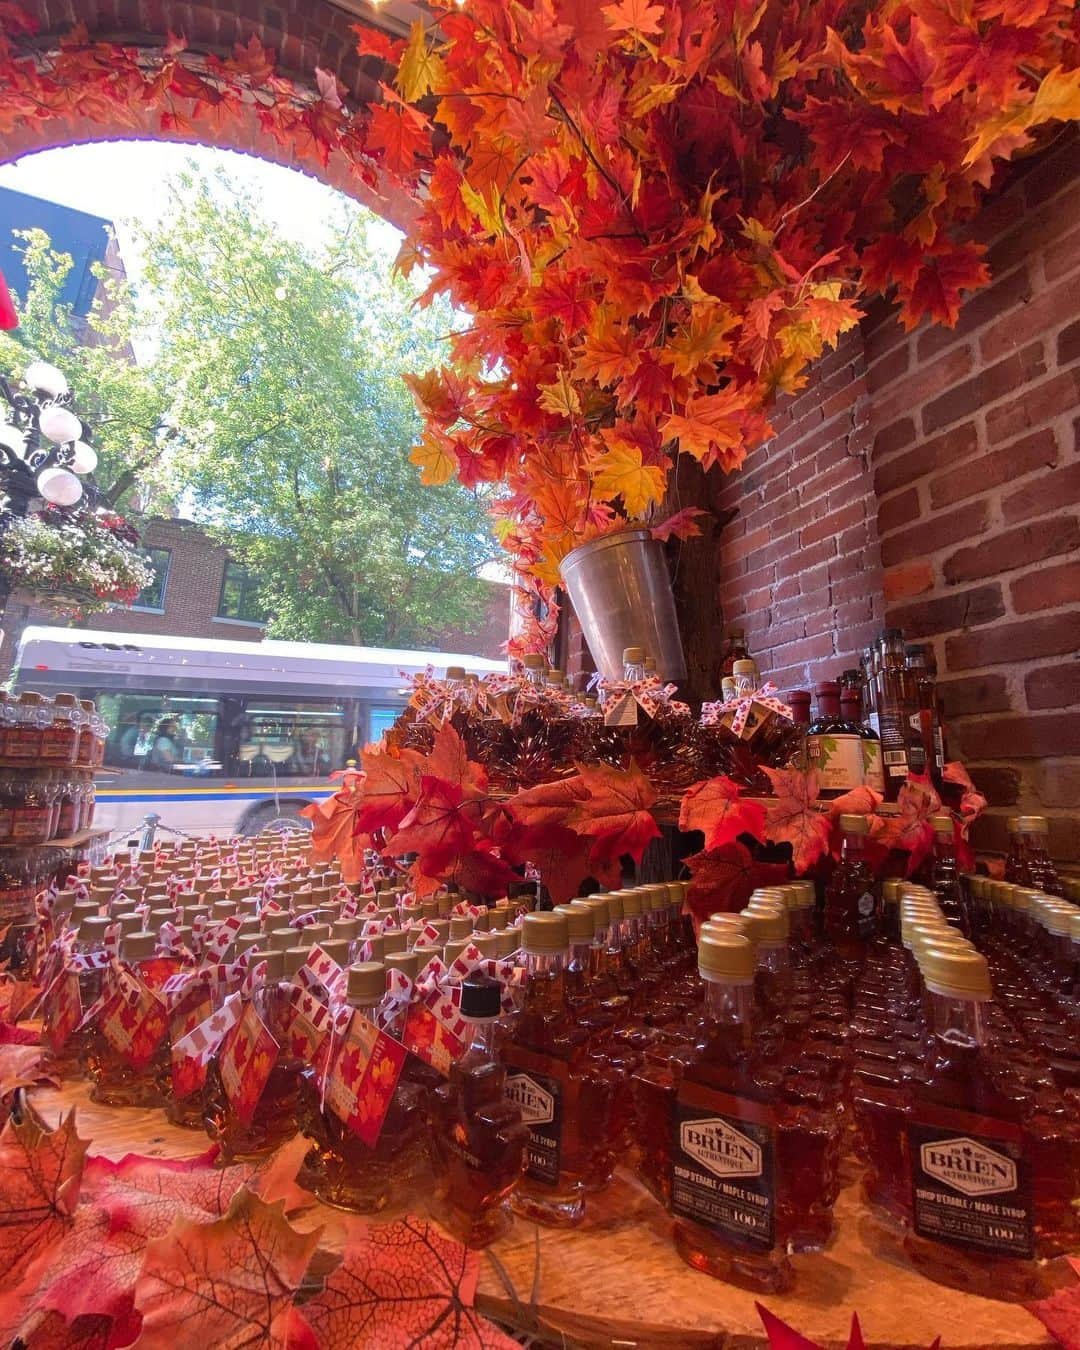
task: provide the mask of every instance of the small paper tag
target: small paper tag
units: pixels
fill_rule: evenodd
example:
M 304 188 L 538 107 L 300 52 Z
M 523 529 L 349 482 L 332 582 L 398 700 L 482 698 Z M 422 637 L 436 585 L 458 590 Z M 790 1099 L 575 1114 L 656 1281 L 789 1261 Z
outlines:
M 102 1015 L 101 1028 L 103 1035 L 115 1052 L 138 1070 L 149 1063 L 165 1035 L 167 1028 L 167 1015 L 164 1003 L 141 981 L 133 981 L 137 988 L 129 997 L 119 992 L 109 1002 Z
M 440 1021 L 426 1004 L 415 1000 L 410 1004 L 402 1033 L 402 1042 L 406 1049 L 447 1077 L 453 1064 L 464 1052 L 465 1043 L 451 1032 L 444 1022 Z
M 279 1048 L 278 1043 L 263 1022 L 253 1004 L 249 1001 L 239 1019 L 226 1035 L 222 1044 L 219 1065 L 221 1079 L 226 1094 L 240 1123 L 245 1126 L 250 1124 L 277 1059 Z
M 200 982 L 189 987 L 170 1011 L 170 1068 L 174 1098 L 180 1100 L 189 1097 L 201 1089 L 206 1077 L 207 1061 L 202 1055 L 192 1054 L 184 1039 L 213 1015 L 213 1001 L 208 984 Z
M 42 1033 L 44 1043 L 54 1055 L 64 1049 L 72 1033 L 82 1020 L 83 1012 L 78 975 L 70 970 L 64 969 L 59 973 L 46 993 L 44 1000 L 48 1008 L 46 1023 Z
M 636 726 L 638 722 L 638 704 L 632 693 L 627 693 L 622 696 L 607 703 L 604 709 L 604 725 L 609 726 Z
M 375 1147 L 391 1103 L 406 1055 L 405 1047 L 382 1031 L 356 1010 L 338 1044 L 335 1057 L 326 1081 L 325 1102 L 338 1118 L 369 1147 Z

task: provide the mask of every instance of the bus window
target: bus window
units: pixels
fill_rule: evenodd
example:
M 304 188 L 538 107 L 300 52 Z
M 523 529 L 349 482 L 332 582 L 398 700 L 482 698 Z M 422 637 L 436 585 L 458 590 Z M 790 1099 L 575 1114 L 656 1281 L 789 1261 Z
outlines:
M 385 733 L 391 729 L 400 714 L 401 709 L 372 706 L 369 710 L 369 734 L 368 738 L 370 742 L 377 742 Z
M 227 748 L 230 777 L 255 778 L 321 780 L 332 771 L 343 767 L 347 754 L 351 753 L 352 719 L 342 702 L 328 700 L 284 698 L 256 695 L 245 698 L 243 709 L 228 728 Z
M 220 776 L 223 768 L 215 753 L 219 714 L 218 699 L 180 695 L 90 692 L 110 729 L 106 747 L 105 764 L 125 771 L 168 775 L 170 782 L 177 778 Z

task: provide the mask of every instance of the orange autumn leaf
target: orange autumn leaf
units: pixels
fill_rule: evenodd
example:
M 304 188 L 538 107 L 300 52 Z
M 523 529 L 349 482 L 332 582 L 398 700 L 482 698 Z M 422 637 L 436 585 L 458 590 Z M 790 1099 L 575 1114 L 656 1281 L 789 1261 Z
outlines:
M 643 465 L 641 449 L 619 440 L 609 446 L 594 462 L 594 490 L 601 499 L 610 501 L 620 496 L 629 517 L 639 517 L 652 505 L 660 501 L 664 493 L 665 477 L 663 470 L 655 465 Z
M 577 765 L 578 777 L 589 795 L 578 803 L 565 820 L 570 829 L 595 839 L 591 857 L 600 862 L 613 860 L 626 853 L 639 863 L 645 847 L 651 839 L 659 837 L 660 831 L 652 811 L 657 795 L 645 775 L 632 763 L 627 771 L 603 764 Z
M 616 32 L 624 32 L 634 36 L 654 35 L 660 32 L 664 9 L 661 5 L 650 4 L 648 0 L 619 0 L 619 3 L 602 6 L 603 14 L 610 28 Z
M 758 803 L 743 799 L 741 788 L 725 775 L 720 776 L 692 785 L 683 797 L 680 809 L 679 828 L 684 831 L 701 830 L 704 834 L 704 849 L 708 851 L 736 840 L 740 834 L 749 834 L 760 840 L 764 837 L 765 809 Z
M 801 875 L 824 853 L 828 846 L 830 829 L 828 816 L 814 808 L 820 790 L 817 771 L 803 772 L 797 769 L 773 769 L 763 766 L 763 771 L 770 780 L 775 796 L 766 803 L 764 836 L 771 842 L 791 844 L 795 871 Z

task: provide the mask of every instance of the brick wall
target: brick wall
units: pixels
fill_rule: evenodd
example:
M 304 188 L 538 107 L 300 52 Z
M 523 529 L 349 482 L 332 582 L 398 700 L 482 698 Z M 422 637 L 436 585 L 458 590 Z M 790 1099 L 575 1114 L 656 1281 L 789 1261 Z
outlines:
M 955 329 L 922 328 L 906 336 L 890 315 L 867 323 L 865 347 L 887 621 L 935 644 L 954 754 L 964 759 L 992 806 L 977 828 L 977 842 L 988 850 L 1006 844 L 1005 818 L 1018 808 L 1050 816 L 1052 852 L 1059 858 L 1080 859 L 1080 523 L 1080 228 L 1080 186 L 1076 141 L 1071 138 L 1033 167 L 984 210 L 974 232 L 989 242 L 993 284 L 966 304 Z

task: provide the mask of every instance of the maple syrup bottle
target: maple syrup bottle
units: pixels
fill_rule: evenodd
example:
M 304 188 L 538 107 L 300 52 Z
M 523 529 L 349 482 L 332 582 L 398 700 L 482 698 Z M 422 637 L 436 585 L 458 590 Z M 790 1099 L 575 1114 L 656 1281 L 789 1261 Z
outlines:
M 81 1068 L 93 1028 L 79 1026 L 83 1016 L 95 1003 L 102 991 L 107 961 L 105 955 L 105 934 L 110 924 L 110 919 L 91 912 L 80 916 L 70 960 L 50 991 L 43 1009 L 41 1039 L 44 1052 L 43 1065 L 49 1073 L 64 1077 L 75 1074 Z
M 906 646 L 905 659 L 907 669 L 912 672 L 915 702 L 917 711 L 922 767 L 919 771 L 929 774 L 935 784 L 940 787 L 944 765 L 944 746 L 936 693 L 936 663 L 932 647 L 923 643 Z
M 300 947 L 283 953 L 286 980 L 277 978 L 279 970 L 268 967 L 263 979 L 255 985 L 250 999 L 244 1000 L 239 1021 L 229 1031 L 208 1064 L 204 1094 L 204 1124 L 211 1139 L 220 1144 L 223 1163 L 256 1161 L 296 1135 L 302 1061 L 286 1048 L 287 979 L 302 963 L 308 949 Z
M 108 976 L 106 988 L 112 993 L 88 1039 L 86 1063 L 93 1082 L 90 1099 L 103 1105 L 151 1107 L 161 1106 L 164 1100 L 160 1086 L 160 1062 L 167 1053 L 167 1018 L 164 1000 L 157 994 L 161 983 L 178 968 L 178 963 L 156 958 L 157 937 L 155 933 L 138 931 L 122 938 L 120 972 Z
M 879 910 L 874 874 L 864 858 L 864 845 L 868 830 L 867 817 L 855 814 L 842 814 L 838 820 L 842 836 L 841 856 L 825 887 L 823 918 L 823 934 L 845 958 L 858 959 L 877 931 Z
M 832 680 L 816 684 L 817 715 L 807 731 L 807 749 L 810 766 L 818 772 L 821 798 L 839 796 L 863 784 L 863 742 L 857 723 L 845 720 L 841 715 L 840 685 Z
M 462 982 L 460 1013 L 469 1022 L 468 1049 L 452 1066 L 448 1082 L 435 1093 L 434 1145 L 438 1169 L 436 1212 L 440 1222 L 469 1247 L 484 1247 L 507 1231 L 512 1223 L 506 1203 L 521 1175 L 529 1133 L 518 1107 L 506 1098 L 506 1070 L 496 1050 L 495 1033 L 501 1014 L 501 989 L 497 982 L 476 975 Z
M 945 917 L 951 923 L 957 924 L 964 932 L 970 932 L 970 923 L 963 897 L 956 854 L 954 821 L 950 815 L 932 816 L 930 823 L 934 832 L 934 846 L 930 869 L 930 884 Z
M 754 953 L 749 941 L 733 936 L 703 938 L 699 948 L 699 970 L 705 986 L 705 1017 L 700 1054 L 683 1070 L 675 1096 L 671 1135 L 671 1211 L 676 1216 L 675 1246 L 685 1261 L 698 1270 L 751 1289 L 776 1292 L 789 1288 L 794 1279 L 786 1251 L 793 1236 L 811 1227 L 811 1209 L 829 1205 L 823 1197 L 831 1179 L 819 1175 L 822 1154 L 817 1130 L 785 1096 L 779 1075 L 763 1071 L 754 1046 Z
M 986 1006 L 992 995 L 987 959 L 974 951 L 926 948 L 920 961 L 932 1008 L 932 1037 L 924 1077 L 913 1084 L 913 1103 L 907 1135 L 908 1171 L 913 1199 L 912 1226 L 903 1248 L 917 1268 L 932 1279 L 987 1297 L 1024 1301 L 1041 1298 L 1047 1291 L 1039 1261 L 1060 1251 L 1061 1218 L 1076 1198 L 1080 1139 L 1075 1121 L 1053 1124 L 1053 1166 L 1042 1165 L 1039 1135 L 1048 1128 L 1031 1099 L 1002 1069 L 986 1037 Z
M 1063 896 L 1064 892 L 1060 879 L 1047 851 L 1047 842 L 1049 827 L 1047 819 L 1041 816 L 1019 816 L 1010 819 L 1010 847 L 1006 862 L 1005 880 L 1019 885 L 1036 888 L 1048 894 Z
M 571 938 L 565 916 L 553 913 L 534 913 L 525 915 L 521 929 L 521 945 L 525 955 L 526 980 L 523 1001 L 504 1052 L 508 1072 L 506 1092 L 510 1101 L 519 1107 L 530 1134 L 524 1177 L 510 1200 L 517 1213 L 538 1222 L 559 1226 L 575 1225 L 584 1215 L 583 1179 L 592 1169 L 594 1151 L 605 1148 L 611 1095 L 607 1082 L 593 1073 L 587 1056 L 589 1039 L 588 1030 L 575 1024 L 566 1001 L 565 971 Z
M 891 629 L 885 632 L 880 640 L 876 686 L 876 703 L 885 779 L 885 800 L 895 802 L 909 772 L 908 747 L 913 741 L 921 746 L 918 736 L 918 713 L 913 693 L 911 674 L 906 670 L 903 636 L 899 630 Z M 915 719 L 914 729 L 911 722 L 913 715 Z
M 324 1079 L 361 1071 L 358 1065 L 349 1067 L 341 1060 L 355 1054 L 340 1040 L 328 1048 L 329 1057 L 324 1073 L 305 1068 L 303 1086 L 303 1127 L 313 1143 L 300 1178 L 326 1204 L 353 1212 L 372 1213 L 404 1200 L 414 1193 L 427 1168 L 429 1125 L 426 1088 L 398 1077 L 382 1125 L 373 1146 L 360 1137 L 331 1103 L 332 1089 Z M 381 1024 L 386 990 L 386 966 L 368 961 L 349 968 L 346 1004 L 369 1024 L 371 1037 Z M 357 1099 L 358 1110 L 364 1106 L 363 1088 Z

